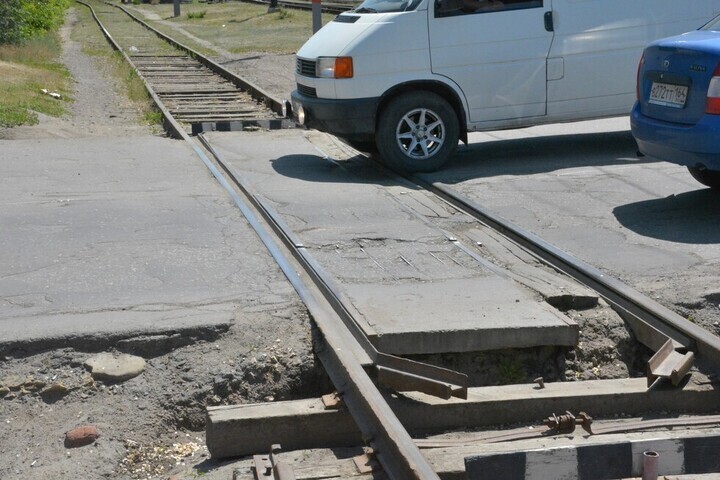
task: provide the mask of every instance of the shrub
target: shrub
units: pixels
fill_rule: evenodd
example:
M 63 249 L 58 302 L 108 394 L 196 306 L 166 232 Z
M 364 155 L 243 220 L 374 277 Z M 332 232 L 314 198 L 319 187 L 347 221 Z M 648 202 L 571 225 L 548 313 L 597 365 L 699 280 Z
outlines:
M 197 12 L 188 12 L 187 14 L 187 18 L 190 19 L 201 19 L 205 17 L 206 13 L 206 11 L 199 11 Z
M 63 20 L 64 13 L 70 4 L 70 0 L 1 0 L 0 5 L 0 44 L 16 44 L 28 39 L 42 34 L 59 26 Z

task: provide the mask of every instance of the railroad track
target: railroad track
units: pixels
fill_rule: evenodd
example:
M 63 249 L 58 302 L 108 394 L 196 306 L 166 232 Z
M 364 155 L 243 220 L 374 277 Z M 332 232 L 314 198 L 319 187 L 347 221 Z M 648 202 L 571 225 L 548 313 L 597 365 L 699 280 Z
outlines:
M 195 134 L 205 131 L 230 131 L 256 127 L 271 129 L 285 128 L 293 125 L 286 117 L 286 111 L 284 102 L 269 95 L 260 88 L 197 52 L 169 37 L 138 18 L 122 6 L 102 3 L 95 9 L 89 4 L 79 1 L 91 10 L 94 18 L 113 47 L 122 54 L 128 63 L 133 66 L 162 114 L 164 127 L 172 135 L 180 139 L 182 130 Z
M 670 369 L 659 375 L 666 378 L 655 385 L 675 383 L 672 373 L 674 366 L 696 356 L 711 375 L 720 370 L 717 354 L 720 350 L 719 338 L 693 325 L 626 286 L 591 267 L 561 252 L 545 242 L 498 218 L 488 211 L 446 188 L 440 188 L 415 177 L 404 177 L 410 184 L 440 194 L 463 212 L 508 235 L 556 269 L 564 271 L 595 289 L 624 316 L 643 343 L 653 350 L 670 345 L 673 349 L 659 352 L 654 367 L 663 364 Z M 651 369 L 649 379 L 639 379 L 630 386 L 612 381 L 606 381 L 577 387 L 585 395 L 580 395 L 570 386 L 559 392 L 538 398 L 537 390 L 526 387 L 507 387 L 495 402 L 475 402 L 459 405 L 455 402 L 443 406 L 417 407 L 416 401 L 428 401 L 424 396 L 412 397 L 410 403 L 396 402 L 392 404 L 392 411 L 403 414 L 401 423 L 414 432 L 439 431 L 517 422 L 543 417 L 542 408 L 574 409 L 580 404 L 594 405 L 594 414 L 612 415 L 618 412 L 641 415 L 649 411 L 686 409 L 700 413 L 717 411 L 717 399 L 708 397 L 696 404 L 690 399 L 695 393 L 671 389 L 666 393 L 675 397 L 678 403 L 672 406 L 664 401 L 661 393 L 648 394 L 648 381 L 655 382 Z M 283 430 L 269 419 L 260 431 L 243 419 L 256 417 L 251 408 L 220 407 L 210 410 L 210 424 L 208 428 L 208 446 L 214 454 L 233 456 L 263 451 L 269 443 L 286 444 L 290 449 L 319 447 L 310 440 L 300 448 L 285 436 L 272 437 L 272 432 Z M 204 142 L 234 184 L 239 186 L 296 257 L 309 257 L 302 240 L 287 227 L 281 217 L 226 159 L 217 153 L 209 141 Z M 497 442 L 562 435 L 561 423 L 568 422 L 567 417 L 556 425 L 529 431 L 525 429 L 489 435 L 482 439 L 449 441 L 431 440 L 414 442 L 435 465 L 440 462 L 431 452 L 453 446 L 458 448 Z M 298 403 L 293 407 L 286 407 L 294 411 L 306 409 L 307 417 L 300 419 L 287 418 L 282 406 L 264 411 L 268 418 L 283 418 L 284 428 L 292 428 L 293 422 L 298 421 L 296 427 L 306 429 L 305 437 L 322 438 L 328 448 L 342 446 L 307 425 L 317 416 L 319 425 L 327 425 L 318 418 L 327 414 L 322 405 Z M 705 422 L 717 427 L 716 416 L 678 420 L 636 421 L 621 426 L 610 424 L 599 427 L 593 434 L 600 436 L 619 432 L 660 428 L 677 428 Z M 341 414 L 334 437 L 360 439 L 352 429 L 345 429 Z M 444 423 L 430 427 L 422 423 L 433 417 L 447 417 Z M 331 284 L 332 280 L 322 274 L 322 267 L 310 265 L 310 270 L 320 270 L 319 284 Z M 474 388 L 469 394 L 469 398 L 490 396 L 481 388 Z M 391 478 L 430 478 L 405 472 Z M 383 467 L 394 460 L 377 456 Z M 352 395 L 343 390 L 343 398 L 352 401 Z M 397 173 L 385 171 L 388 178 L 397 178 Z M 450 473 L 443 471 L 443 476 L 459 474 L 457 470 Z M 373 451 L 384 452 L 377 445 L 373 445 Z M 367 438 L 367 432 L 363 430 L 360 437 Z M 558 384 L 548 388 L 558 390 Z M 333 299 L 342 296 L 335 292 Z M 227 426 L 236 421 L 234 428 Z M 376 169 L 384 170 L 381 164 Z
M 649 411 L 686 409 L 700 413 L 716 412 L 718 403 L 713 394 L 696 404 L 691 398 L 694 392 L 680 393 L 680 389 L 672 388 L 665 393 L 675 397 L 678 403 L 665 403 L 664 394 L 647 392 L 662 384 L 680 383 L 672 374 L 678 364 L 697 359 L 711 375 L 719 371 L 720 339 L 698 328 L 614 279 L 556 249 L 540 239 L 506 222 L 447 188 L 440 188 L 415 177 L 404 177 L 413 186 L 436 192 L 463 212 L 507 235 L 550 265 L 591 286 L 625 318 L 641 341 L 653 350 L 659 350 L 647 379 L 638 379 L 631 386 L 609 380 L 576 387 L 585 393 L 581 396 L 570 387 L 548 397 L 538 398 L 537 390 L 523 386 L 504 390 L 507 400 L 497 399 L 495 403 L 469 401 L 463 405 L 453 402 L 445 406 L 419 407 L 415 402 L 428 401 L 424 396 L 411 397 L 411 403 L 391 402 L 393 412 L 404 413 L 401 423 L 414 432 L 440 431 L 526 421 L 544 416 L 538 412 L 547 407 L 573 409 L 579 404 L 595 405 L 593 414 L 612 415 L 619 411 L 641 415 Z M 268 418 L 282 418 L 283 427 L 270 420 L 259 429 L 244 419 L 256 418 L 256 413 L 249 407 L 220 407 L 209 411 L 208 445 L 214 456 L 234 456 L 260 452 L 270 443 L 284 444 L 291 448 L 315 448 L 319 446 L 336 447 L 343 445 L 323 434 L 321 426 L 316 430 L 308 426 L 316 416 L 318 425 L 328 425 L 320 417 L 327 414 L 322 405 L 299 402 L 288 410 L 296 411 L 307 409 L 307 418 L 288 418 L 282 406 L 275 408 L 263 407 Z M 332 285 L 333 281 L 309 255 L 302 240 L 284 222 L 282 218 L 233 166 L 216 151 L 211 142 L 201 137 L 206 146 L 234 185 L 241 189 L 278 236 L 320 286 Z M 576 417 L 570 416 L 532 431 L 523 429 L 486 436 L 482 439 L 447 441 L 433 440 L 412 442 L 424 452 L 453 446 L 458 448 L 488 443 L 553 436 L 569 432 L 559 425 L 570 421 L 574 430 Z M 701 423 L 717 427 L 717 416 L 677 420 L 637 421 L 622 425 L 603 425 L 592 434 L 601 436 L 621 432 L 697 425 Z M 293 422 L 298 422 L 295 428 L 304 429 L 304 437 L 320 439 L 318 445 L 309 440 L 300 447 L 295 440 L 281 435 L 272 438 L 272 432 L 293 428 Z M 337 417 L 338 429 L 332 436 L 342 438 L 378 438 L 362 429 L 360 437 L 353 429 L 346 429 L 341 415 Z M 329 288 L 322 294 L 330 298 L 338 311 L 347 308 L 336 288 Z M 387 458 L 387 449 L 371 443 L 383 468 L 395 462 L 394 458 Z M 422 423 L 435 416 L 448 418 L 444 423 L 430 427 Z M 431 476 L 413 476 L 412 471 L 405 471 L 390 478 L 436 478 Z M 470 398 L 491 395 L 476 387 L 468 394 Z M 342 392 L 343 401 L 353 402 L 354 393 L 344 388 Z M 679 366 L 678 375 L 685 377 L 688 368 Z M 389 179 L 397 178 L 397 173 L 384 170 Z M 656 384 L 656 377 L 665 377 Z
M 199 157 L 230 195 L 263 241 L 306 305 L 322 334 L 317 352 L 362 438 L 389 478 L 406 480 L 441 478 L 408 430 L 407 423 L 397 415 L 405 406 L 393 405 L 381 388 L 404 392 L 415 391 L 446 399 L 454 397 L 468 399 L 468 380 L 464 374 L 380 352 L 361 330 L 341 289 L 274 209 L 222 156 L 201 134 L 202 147 L 191 139 L 188 133 L 242 129 L 250 125 L 271 128 L 283 127 L 282 103 L 189 50 L 178 54 L 176 42 L 153 30 L 117 7 L 103 6 L 101 12 L 93 12 L 108 38 L 137 69 L 163 114 L 167 128 L 176 136 L 190 143 Z M 418 177 L 406 177 L 405 181 L 417 188 L 432 192 L 461 212 L 505 235 L 551 267 L 592 288 L 627 320 L 639 341 L 657 353 L 649 365 L 649 385 L 659 378 L 660 382 L 680 384 L 696 360 L 705 373 L 715 374 L 720 371 L 720 339 L 693 325 L 614 279 L 556 249 L 542 240 L 506 222 L 446 187 L 430 183 Z M 213 431 L 226 409 L 209 411 L 208 446 L 214 455 L 235 441 L 258 453 L 267 446 L 266 437 L 257 432 L 258 441 L 266 442 L 263 447 L 238 440 L 236 435 L 253 437 L 245 430 L 239 434 Z M 702 406 L 706 398 L 715 398 L 711 389 L 702 390 L 701 399 L 695 403 L 672 389 L 656 403 L 637 406 L 640 414 L 646 408 L 671 405 L 672 398 L 704 413 L 718 409 L 714 404 Z M 279 479 L 288 478 L 287 468 L 274 463 L 272 456 L 254 459 L 256 471 L 270 465 Z M 571 422 L 574 429 L 576 418 L 557 418 L 557 425 L 550 424 L 540 435 L 563 434 Z M 472 407 L 469 403 L 462 408 L 482 408 L 486 412 L 473 414 L 475 427 L 483 425 L 481 417 L 496 408 L 497 417 L 485 421 L 484 425 L 496 424 L 503 406 Z M 122 23 L 120 40 L 103 26 L 103 18 Z M 649 425 L 640 423 L 632 428 L 678 427 L 667 423 Z M 509 440 L 528 434 L 512 432 L 494 437 Z M 620 405 L 632 394 L 613 393 Z M 449 235 L 450 240 L 472 258 L 473 254 Z M 696 422 L 717 425 L 717 418 L 705 418 Z M 424 447 L 449 445 L 435 440 Z M 447 429 L 462 426 L 450 422 L 441 425 Z M 517 416 L 503 420 L 524 421 L 519 411 Z M 387 178 L 396 178 L 397 172 L 384 171 Z M 431 413 L 419 407 L 426 421 Z M 467 427 L 467 416 L 456 416 Z M 621 427 L 605 427 L 609 433 Z M 449 408 L 458 405 L 456 400 L 447 404 Z M 284 438 L 277 438 L 277 443 L 286 443 Z M 564 404 L 556 398 L 554 405 Z
M 322 13 L 327 13 L 338 14 L 352 10 L 354 8 L 361 3 L 360 1 L 343 3 L 329 2 L 322 1 L 321 6 Z M 289 0 L 278 0 L 277 5 L 282 7 L 303 10 L 312 10 L 312 2 L 300 0 L 295 1 Z M 270 5 L 270 0 L 242 0 L 249 3 L 253 3 L 266 5 Z

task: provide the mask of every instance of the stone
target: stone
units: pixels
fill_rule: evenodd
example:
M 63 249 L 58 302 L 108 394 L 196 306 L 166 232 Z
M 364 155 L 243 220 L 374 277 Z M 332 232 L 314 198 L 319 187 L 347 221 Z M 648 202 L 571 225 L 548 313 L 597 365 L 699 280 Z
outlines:
M 11 375 L 3 379 L 1 383 L 6 386 L 11 390 L 19 390 L 24 384 L 26 380 L 16 375 Z
M 40 395 L 44 400 L 49 401 L 57 400 L 63 397 L 69 393 L 70 389 L 61 382 L 56 382 L 47 387 L 40 392 Z
M 44 381 L 40 380 L 32 379 L 33 378 L 26 380 L 22 387 L 24 389 L 31 392 L 39 391 L 47 385 Z
M 81 426 L 67 432 L 65 436 L 65 448 L 76 448 L 88 445 L 94 443 L 100 435 L 96 427 L 92 425 L 84 425 L 86 426 Z
M 85 362 L 85 366 L 90 370 L 93 379 L 98 380 L 114 382 L 122 382 L 135 377 L 142 373 L 145 369 L 146 363 L 143 358 L 126 354 L 121 354 L 115 355 L 108 353 L 103 353 L 90 358 Z

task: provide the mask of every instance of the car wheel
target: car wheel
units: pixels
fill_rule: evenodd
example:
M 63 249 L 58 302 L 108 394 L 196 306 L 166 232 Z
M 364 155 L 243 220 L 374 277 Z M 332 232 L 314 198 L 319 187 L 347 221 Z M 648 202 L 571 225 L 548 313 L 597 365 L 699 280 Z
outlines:
M 720 189 L 720 171 L 714 170 L 709 170 L 705 168 L 688 167 L 689 172 L 696 180 L 702 184 L 710 187 L 714 189 Z
M 438 95 L 428 91 L 413 91 L 402 95 L 392 100 L 380 114 L 376 136 L 378 150 L 383 160 L 391 166 L 410 172 L 430 172 L 438 169 L 448 162 L 457 145 L 459 136 L 459 122 L 455 111 L 447 101 Z

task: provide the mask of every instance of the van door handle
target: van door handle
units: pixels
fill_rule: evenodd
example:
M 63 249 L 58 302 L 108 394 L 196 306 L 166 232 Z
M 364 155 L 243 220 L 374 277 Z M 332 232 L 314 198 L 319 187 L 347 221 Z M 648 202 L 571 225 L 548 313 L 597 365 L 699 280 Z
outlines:
M 545 30 L 549 32 L 553 32 L 554 30 L 553 13 L 552 11 L 546 11 L 544 15 L 544 24 Z

